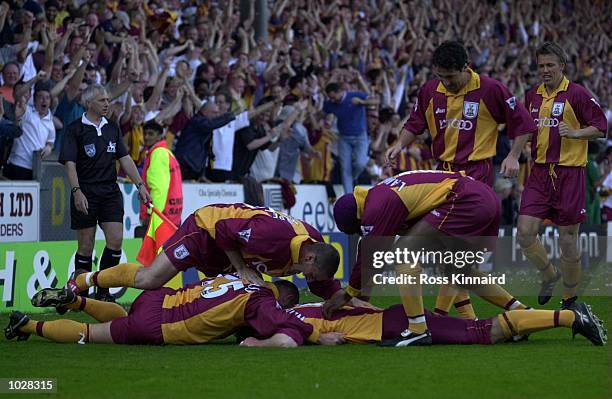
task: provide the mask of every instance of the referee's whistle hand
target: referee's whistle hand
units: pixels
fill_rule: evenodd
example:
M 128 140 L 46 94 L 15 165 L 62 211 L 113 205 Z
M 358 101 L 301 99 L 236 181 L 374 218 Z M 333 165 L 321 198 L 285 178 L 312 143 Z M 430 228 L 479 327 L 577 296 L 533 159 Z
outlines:
M 86 215 L 88 215 L 88 203 L 87 199 L 83 193 L 79 190 L 77 190 L 74 195 L 74 200 L 76 209 Z

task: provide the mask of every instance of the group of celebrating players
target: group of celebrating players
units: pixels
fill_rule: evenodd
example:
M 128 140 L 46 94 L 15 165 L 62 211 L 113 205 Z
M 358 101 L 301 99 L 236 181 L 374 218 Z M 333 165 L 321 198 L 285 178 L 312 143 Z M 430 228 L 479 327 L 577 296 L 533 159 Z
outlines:
M 469 247 L 476 236 L 492 240 L 487 247 L 492 248 L 500 225 L 500 203 L 492 188 L 495 174 L 491 159 L 495 154 L 498 126 L 504 124 L 514 143 L 500 170 L 505 177 L 515 177 L 519 171 L 518 157 L 530 140 L 534 163 L 522 196 L 518 230 L 523 253 L 541 272 L 542 280 L 538 301 L 542 306 L 550 300 L 557 280 L 563 280 L 562 310 L 536 310 L 526 307 L 499 285 L 442 286 L 433 313 L 424 309 L 420 283 L 399 286 L 402 303 L 382 310 L 369 303 L 371 265 L 365 264 L 361 240 L 347 289 L 334 279 L 340 260 L 339 254 L 312 225 L 273 210 L 242 204 L 219 204 L 202 207 L 184 221 L 148 268 L 127 262 L 98 272 L 76 272 L 64 288 L 44 288 L 32 298 L 33 306 L 56 307 L 60 315 L 69 310 L 82 310 L 100 322 L 92 325 L 71 320 L 35 321 L 20 312 L 13 312 L 5 331 L 6 339 L 26 340 L 32 333 L 57 342 L 136 344 L 200 344 L 238 333 L 242 346 L 298 346 L 307 342 L 331 345 L 347 341 L 357 343 L 376 342 L 384 346 L 408 346 L 438 344 L 491 344 L 516 339 L 544 329 L 567 327 L 599 346 L 607 343 L 607 330 L 588 304 L 576 302 L 581 270 L 577 238 L 579 226 L 586 216 L 584 187 L 588 140 L 603 137 L 608 130 L 605 115 L 589 91 L 565 78 L 566 56 L 557 44 L 545 43 L 536 51 L 541 84 L 526 94 L 524 106 L 501 82 L 478 74 L 468 67 L 467 51 L 460 42 L 445 42 L 434 51 L 432 69 L 436 77 L 423 86 L 398 143 L 387 151 L 387 161 L 392 164 L 401 150 L 427 129 L 432 137 L 432 152 L 438 163 L 438 171 L 411 171 L 386 179 L 370 189 L 360 187 L 338 199 L 334 206 L 335 223 L 343 233 L 372 237 L 401 237 L 393 244 L 418 249 L 426 242 L 448 247 L 448 236 Z M 91 287 L 132 287 L 144 290 L 127 312 L 119 305 L 77 295 Z M 559 226 L 561 252 L 560 271 L 553 266 L 536 234 L 546 218 Z M 265 283 L 261 276 L 283 277 L 302 272 L 312 293 L 326 300 L 321 304 L 299 304 L 299 290 L 286 279 Z M 210 277 L 178 290 L 163 287 L 175 274 L 193 266 Z M 494 318 L 477 321 L 468 291 L 505 310 Z M 416 276 L 422 272 L 420 265 L 394 265 L 398 273 Z M 473 276 L 484 275 L 474 267 L 461 272 Z M 453 304 L 460 314 L 458 318 L 447 316 Z

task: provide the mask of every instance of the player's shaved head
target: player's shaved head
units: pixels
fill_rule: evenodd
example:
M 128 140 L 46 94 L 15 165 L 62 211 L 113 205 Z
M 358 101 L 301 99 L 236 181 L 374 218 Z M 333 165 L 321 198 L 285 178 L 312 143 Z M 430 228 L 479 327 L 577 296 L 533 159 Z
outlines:
M 314 263 L 318 268 L 324 278 L 333 278 L 338 269 L 340 260 L 338 251 L 330 244 L 319 242 L 309 245 L 308 250 L 315 255 L 315 259 Z
M 449 70 L 460 71 L 464 69 L 468 62 L 468 56 L 467 51 L 462 43 L 458 41 L 445 41 L 436 48 L 433 54 L 432 65 Z
M 278 280 L 273 282 L 279 292 L 279 297 L 278 301 L 284 309 L 289 308 L 295 306 L 299 303 L 299 291 L 296 285 L 289 281 L 285 280 Z

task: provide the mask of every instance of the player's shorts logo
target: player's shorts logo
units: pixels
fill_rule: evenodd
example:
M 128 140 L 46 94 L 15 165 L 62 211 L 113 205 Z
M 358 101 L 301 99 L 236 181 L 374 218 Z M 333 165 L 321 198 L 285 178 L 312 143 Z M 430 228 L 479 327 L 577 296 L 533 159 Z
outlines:
M 94 157 L 96 153 L 96 149 L 95 144 L 88 144 L 84 146 L 84 148 L 85 152 L 88 157 Z
M 182 244 L 174 250 L 174 257 L 177 259 L 181 260 L 185 258 L 190 254 L 184 244 Z
M 479 108 L 479 103 L 476 102 L 464 101 L 463 112 L 464 117 L 468 119 L 473 119 L 477 117 Z
M 552 112 L 552 116 L 557 117 L 562 115 L 564 108 L 564 103 L 562 102 L 555 102 L 554 104 L 553 102 Z
M 430 213 L 434 215 L 435 217 L 439 217 L 441 216 L 440 212 L 434 209 L 434 211 L 433 209 Z

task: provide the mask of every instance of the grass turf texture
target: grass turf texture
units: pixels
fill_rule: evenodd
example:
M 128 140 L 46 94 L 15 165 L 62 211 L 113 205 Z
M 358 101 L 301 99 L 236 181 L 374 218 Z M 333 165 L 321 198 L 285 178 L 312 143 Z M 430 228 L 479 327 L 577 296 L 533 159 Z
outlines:
M 612 398 L 612 346 L 596 347 L 581 336 L 572 341 L 569 329 L 559 329 L 532 334 L 528 342 L 490 346 L 435 346 L 424 348 L 382 348 L 371 345 L 345 345 L 338 347 L 306 347 L 291 349 L 237 347 L 232 338 L 217 344 L 177 347 L 57 344 L 32 336 L 28 342 L 8 342 L 0 337 L 0 378 L 52 377 L 58 380 L 58 394 L 48 396 L 66 398 L 169 398 L 192 397 L 223 398 L 421 398 Z M 609 327 L 612 323 L 612 299 L 608 297 L 581 298 L 593 305 L 593 309 Z M 484 318 L 498 313 L 496 308 L 477 299 L 473 299 L 478 316 Z M 399 300 L 394 298 L 380 298 L 373 303 L 385 307 Z M 70 318 L 90 322 L 89 316 L 77 313 L 67 313 Z M 0 313 L 0 326 L 6 326 L 9 315 Z M 57 319 L 57 314 L 37 315 L 42 320 Z M 19 394 L 17 398 L 40 397 L 45 395 Z M 525 304 L 537 303 L 535 298 L 521 298 Z M 426 298 L 426 305 L 433 306 L 433 298 Z

